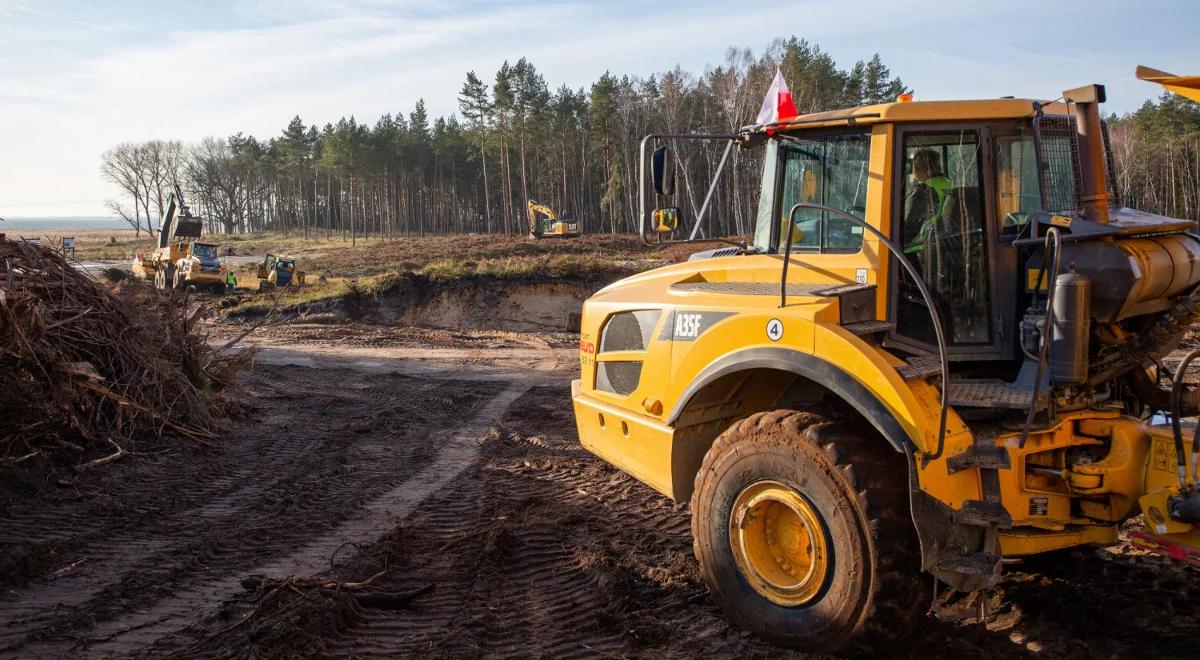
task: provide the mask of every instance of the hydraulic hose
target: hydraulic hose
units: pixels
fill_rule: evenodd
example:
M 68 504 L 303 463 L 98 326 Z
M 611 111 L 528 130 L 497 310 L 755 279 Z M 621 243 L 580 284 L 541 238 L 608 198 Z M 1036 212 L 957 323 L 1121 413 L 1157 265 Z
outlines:
M 1200 349 L 1195 349 L 1187 353 L 1176 369 L 1172 378 L 1171 405 L 1172 428 L 1177 460 L 1177 469 L 1181 490 L 1188 490 L 1187 471 L 1187 462 L 1184 450 L 1180 420 L 1180 408 L 1179 401 L 1183 385 L 1183 377 L 1190 363 L 1200 356 Z M 1200 423 L 1197 423 L 1193 438 L 1192 467 L 1192 479 L 1200 485 L 1200 479 L 1197 472 L 1197 466 L 1200 443 Z
M 948 359 L 943 326 L 932 296 L 920 274 L 908 259 L 904 256 L 903 251 L 880 231 L 863 220 L 840 209 L 816 203 L 801 202 L 795 204 L 789 212 L 789 228 L 785 250 L 781 288 L 781 308 L 786 301 L 786 275 L 791 252 L 791 241 L 796 220 L 796 212 L 802 208 L 810 208 L 826 212 L 847 220 L 869 232 L 876 238 L 892 253 L 916 284 L 929 311 L 934 328 L 939 355 L 942 384 L 941 393 L 939 425 L 935 453 L 926 453 L 921 460 L 926 464 L 941 457 L 944 449 L 948 410 L 949 374 Z
M 1047 284 L 1047 308 L 1044 320 L 1040 347 L 1030 403 L 1018 447 L 1024 448 L 1036 414 L 1041 382 L 1047 362 L 1053 324 L 1053 306 L 1056 289 L 1056 281 L 1060 268 L 1061 246 L 1061 236 L 1057 227 L 1050 227 L 1046 233 L 1043 245 L 1044 256 L 1035 281 L 1034 296 L 1040 287 L 1043 278 L 1046 272 L 1046 261 L 1051 247 L 1053 247 L 1052 272 Z

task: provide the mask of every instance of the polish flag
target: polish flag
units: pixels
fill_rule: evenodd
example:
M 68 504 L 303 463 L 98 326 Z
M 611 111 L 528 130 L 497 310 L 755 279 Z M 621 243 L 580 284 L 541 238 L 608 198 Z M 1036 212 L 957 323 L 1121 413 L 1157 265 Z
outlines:
M 777 67 L 776 75 L 763 101 L 756 123 L 762 125 L 783 121 L 796 117 L 798 113 L 791 94 L 779 68 Z

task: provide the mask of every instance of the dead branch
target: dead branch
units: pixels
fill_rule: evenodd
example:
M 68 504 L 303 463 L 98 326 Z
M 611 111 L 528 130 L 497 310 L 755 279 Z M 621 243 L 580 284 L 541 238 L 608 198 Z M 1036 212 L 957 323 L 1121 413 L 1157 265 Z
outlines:
M 81 471 L 86 469 L 103 465 L 119 459 L 126 454 L 125 450 L 115 442 L 108 438 L 108 442 L 117 450 L 114 453 L 88 462 L 76 468 Z

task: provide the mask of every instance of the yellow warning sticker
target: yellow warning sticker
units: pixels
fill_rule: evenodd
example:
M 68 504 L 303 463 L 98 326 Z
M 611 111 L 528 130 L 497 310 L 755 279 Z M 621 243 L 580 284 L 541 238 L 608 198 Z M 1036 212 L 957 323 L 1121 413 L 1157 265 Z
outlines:
M 1151 464 L 1154 469 L 1162 471 L 1171 472 L 1175 470 L 1177 462 L 1174 444 L 1172 440 L 1162 437 L 1155 437 L 1152 449 Z

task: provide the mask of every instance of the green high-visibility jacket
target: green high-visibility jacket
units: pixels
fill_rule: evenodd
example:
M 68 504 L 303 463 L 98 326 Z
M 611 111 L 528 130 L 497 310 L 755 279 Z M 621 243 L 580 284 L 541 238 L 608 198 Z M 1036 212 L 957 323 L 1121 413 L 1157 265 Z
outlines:
M 232 271 L 227 274 L 226 282 L 227 284 L 236 285 L 237 280 L 235 275 Z
M 947 198 L 954 185 L 946 176 L 938 175 L 927 179 L 921 183 L 928 186 L 933 190 L 936 200 L 935 210 L 931 215 L 923 220 L 920 230 L 911 242 L 904 247 L 904 252 L 910 254 L 918 253 L 923 247 L 936 222 L 941 216 Z

